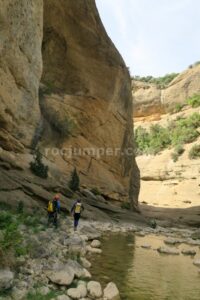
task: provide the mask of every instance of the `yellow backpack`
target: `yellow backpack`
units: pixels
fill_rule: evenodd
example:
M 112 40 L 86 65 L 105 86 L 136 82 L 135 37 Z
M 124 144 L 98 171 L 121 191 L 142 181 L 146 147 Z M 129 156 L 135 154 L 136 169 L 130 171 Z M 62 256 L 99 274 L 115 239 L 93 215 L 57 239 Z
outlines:
M 77 203 L 75 209 L 75 213 L 81 213 L 81 203 Z
M 54 211 L 53 204 L 53 202 L 51 201 L 49 201 L 47 210 L 49 213 Z

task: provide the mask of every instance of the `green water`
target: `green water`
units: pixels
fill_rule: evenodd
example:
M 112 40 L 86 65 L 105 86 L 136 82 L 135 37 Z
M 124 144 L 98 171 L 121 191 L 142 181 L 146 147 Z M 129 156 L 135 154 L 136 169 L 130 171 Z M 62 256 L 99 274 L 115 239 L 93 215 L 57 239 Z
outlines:
M 102 242 L 102 247 L 103 253 L 100 255 L 95 255 L 90 258 L 92 265 L 91 273 L 95 279 L 104 285 L 111 281 L 116 282 L 121 294 L 121 299 L 126 300 L 200 300 L 200 275 L 197 267 L 193 265 L 193 258 L 180 254 L 179 256 L 167 255 L 162 255 L 154 250 L 160 246 L 164 246 L 163 237 L 151 235 L 152 236 L 139 237 L 132 234 L 127 235 L 119 234 L 105 237 Z M 177 247 L 179 250 L 186 249 L 194 249 L 198 252 L 195 258 L 200 258 L 200 249 L 197 247 L 192 247 L 185 244 L 182 244 Z M 150 244 L 153 249 L 144 249 L 140 247 L 144 244 Z

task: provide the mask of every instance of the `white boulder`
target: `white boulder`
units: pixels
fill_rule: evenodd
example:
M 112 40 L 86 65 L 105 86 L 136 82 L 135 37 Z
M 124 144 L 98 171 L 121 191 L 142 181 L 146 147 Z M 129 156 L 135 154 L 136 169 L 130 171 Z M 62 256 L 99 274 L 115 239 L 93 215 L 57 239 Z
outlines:
M 116 285 L 114 284 L 116 283 L 111 282 L 109 283 L 108 284 L 104 290 L 104 298 L 108 300 L 120 300 L 120 294 L 118 289 Z
M 95 298 L 93 299 L 99 298 L 101 297 L 103 293 L 102 292 L 102 288 L 100 283 L 95 281 L 90 281 L 89 283 L 88 281 L 87 287 L 88 293 L 89 291 L 89 296 L 93 298 L 91 299 Z

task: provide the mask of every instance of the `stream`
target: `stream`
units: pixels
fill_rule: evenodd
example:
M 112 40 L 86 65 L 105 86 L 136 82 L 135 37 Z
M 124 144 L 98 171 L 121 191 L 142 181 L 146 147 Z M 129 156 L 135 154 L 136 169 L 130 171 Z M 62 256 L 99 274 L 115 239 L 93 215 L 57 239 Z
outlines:
M 193 265 L 193 261 L 194 257 L 181 255 L 168 255 L 158 253 L 155 249 L 161 246 L 170 247 L 164 244 L 165 237 L 151 234 L 144 237 L 140 237 L 133 234 L 114 234 L 106 235 L 102 240 L 102 247 L 103 253 L 100 255 L 91 256 L 92 267 L 91 272 L 95 280 L 99 281 L 105 285 L 110 281 L 114 281 L 119 288 L 122 300 L 200 300 L 200 275 L 198 267 Z M 197 253 L 195 258 L 200 258 L 200 250 L 198 246 L 190 246 L 186 244 L 180 244 L 179 246 L 170 246 L 181 251 L 183 249 L 195 249 Z M 151 249 L 145 249 L 140 247 L 146 244 L 151 245 Z

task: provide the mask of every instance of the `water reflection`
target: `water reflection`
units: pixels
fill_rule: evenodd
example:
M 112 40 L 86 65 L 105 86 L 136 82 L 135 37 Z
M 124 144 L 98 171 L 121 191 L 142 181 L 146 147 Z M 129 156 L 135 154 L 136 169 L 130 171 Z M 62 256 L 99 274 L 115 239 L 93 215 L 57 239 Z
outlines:
M 163 244 L 163 237 L 154 236 L 138 237 L 134 237 L 134 235 L 126 235 L 119 234 L 104 238 L 102 247 L 103 251 L 102 255 L 93 257 L 93 261 L 92 273 L 96 279 L 105 284 L 111 280 L 117 284 L 120 290 L 123 300 L 200 300 L 200 276 L 198 273 L 198 268 L 194 266 L 192 262 L 193 258 L 181 255 L 177 256 L 159 254 L 155 249 Z M 145 249 L 141 248 L 141 244 L 150 244 L 152 249 Z M 179 250 L 192 248 L 183 244 L 178 246 Z M 197 258 L 200 255 L 198 247 L 193 247 L 197 252 Z

